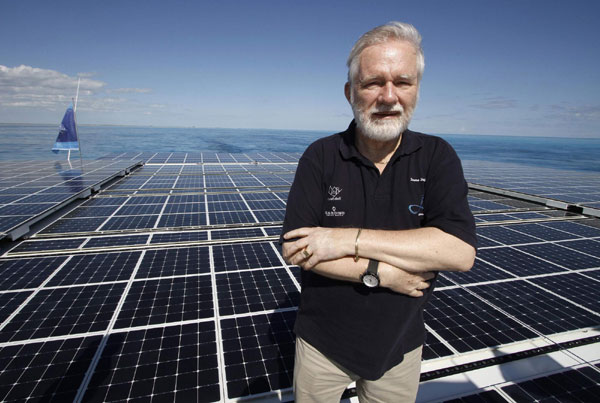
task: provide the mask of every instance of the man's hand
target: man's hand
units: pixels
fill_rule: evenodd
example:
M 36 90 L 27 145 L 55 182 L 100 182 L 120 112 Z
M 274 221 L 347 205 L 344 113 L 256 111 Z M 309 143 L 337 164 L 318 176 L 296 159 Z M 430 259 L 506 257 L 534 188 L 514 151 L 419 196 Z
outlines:
M 309 270 L 319 263 L 325 261 L 335 260 L 346 256 L 353 255 L 352 247 L 356 236 L 356 229 L 338 228 L 310 227 L 306 227 L 293 230 L 283 235 L 286 240 L 298 238 L 295 242 L 284 242 L 283 247 L 283 256 L 287 263 L 301 266 L 304 270 Z
M 379 264 L 378 272 L 380 279 L 380 286 L 391 289 L 392 291 L 414 297 L 420 297 L 424 295 L 423 291 L 430 287 L 429 279 L 430 280 L 434 278 L 434 272 L 420 272 L 422 273 L 409 272 L 400 268 L 395 267 L 381 261 Z

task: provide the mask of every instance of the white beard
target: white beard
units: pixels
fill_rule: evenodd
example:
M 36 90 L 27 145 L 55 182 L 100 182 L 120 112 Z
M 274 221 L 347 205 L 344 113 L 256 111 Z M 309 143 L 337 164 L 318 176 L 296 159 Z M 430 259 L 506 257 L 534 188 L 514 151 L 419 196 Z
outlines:
M 364 111 L 353 102 L 351 104 L 356 123 L 360 133 L 373 140 L 385 142 L 398 138 L 407 128 L 412 116 L 412 110 L 406 110 L 399 104 L 389 107 L 372 107 L 369 111 Z M 380 120 L 371 118 L 372 114 L 379 112 L 401 112 L 397 118 Z

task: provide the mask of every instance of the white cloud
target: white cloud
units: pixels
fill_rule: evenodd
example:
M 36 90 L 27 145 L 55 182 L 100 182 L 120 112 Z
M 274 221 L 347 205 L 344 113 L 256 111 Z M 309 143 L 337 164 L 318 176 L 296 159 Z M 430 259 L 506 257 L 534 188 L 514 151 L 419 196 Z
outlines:
M 57 71 L 37 68 L 23 65 L 16 67 L 9 67 L 0 65 L 0 104 L 10 106 L 14 103 L 20 105 L 26 104 L 28 106 L 40 106 L 44 107 L 57 102 L 56 98 L 59 97 L 69 98 L 75 95 L 77 88 L 77 77 L 71 77 Z M 106 85 L 104 82 L 85 77 L 81 79 L 80 94 L 92 95 L 100 91 Z
M 9 67 L 0 65 L 0 105 L 7 107 L 28 107 L 53 109 L 58 106 L 62 108 L 70 98 L 75 96 L 77 85 L 77 77 L 72 77 L 54 70 L 44 69 L 23 65 L 16 67 Z M 106 84 L 101 81 L 83 77 L 80 86 L 80 95 L 91 96 L 101 91 Z
M 78 78 L 81 78 L 78 105 L 78 110 L 97 113 L 117 113 L 128 112 L 141 113 L 149 108 L 156 108 L 156 105 L 147 106 L 137 100 L 127 98 L 128 95 L 150 93 L 152 89 L 144 88 L 126 88 L 108 89 L 105 82 L 91 78 L 95 73 L 80 73 L 76 76 L 71 76 L 54 70 L 38 68 L 24 65 L 14 67 L 0 66 L 0 106 L 18 112 L 28 111 L 37 115 L 43 110 L 55 112 L 63 110 L 76 94 Z

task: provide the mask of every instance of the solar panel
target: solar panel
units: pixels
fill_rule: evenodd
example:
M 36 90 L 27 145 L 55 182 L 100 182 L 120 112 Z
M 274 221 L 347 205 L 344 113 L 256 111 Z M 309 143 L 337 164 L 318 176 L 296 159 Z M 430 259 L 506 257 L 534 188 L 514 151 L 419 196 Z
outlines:
M 537 196 L 546 201 L 558 201 L 579 206 L 588 206 L 594 210 L 593 204 L 600 202 L 600 179 L 596 172 L 580 172 L 538 167 L 525 167 L 521 165 L 486 161 L 463 161 L 463 166 L 467 182 L 512 191 L 519 194 Z M 498 172 L 503 173 L 500 181 Z M 591 212 L 598 216 L 599 211 Z
M 425 311 L 424 317 L 427 324 L 431 328 L 457 351 L 463 353 L 469 351 L 511 343 L 538 336 L 531 329 L 495 309 L 464 289 L 450 289 L 435 292 Z
M 10 293 L 4 293 L 0 294 L 0 320 L 4 321 L 12 315 L 15 310 L 19 308 L 24 301 L 31 295 L 31 292 L 12 292 Z
M 46 284 L 49 286 L 58 286 L 93 283 L 102 283 L 128 280 L 132 273 L 140 256 L 141 252 L 125 252 L 121 253 L 111 253 L 91 254 L 72 256 L 60 270 L 60 276 L 55 276 Z
M 524 280 L 514 280 L 495 284 L 481 285 L 474 286 L 469 288 L 472 292 L 488 301 L 513 317 L 526 324 L 541 334 L 550 335 L 571 330 L 597 326 L 599 316 L 563 299 L 557 304 L 555 295 Z
M 21 253 L 41 251 L 64 250 L 75 249 L 79 247 L 84 241 L 84 239 L 70 238 L 68 239 L 60 239 L 42 240 L 26 241 L 20 244 L 14 248 L 9 252 L 13 253 Z
M 596 399 L 598 391 L 600 391 L 600 374 L 589 367 L 584 367 L 551 375 L 546 377 L 542 377 L 512 385 L 502 387 L 502 391 L 516 401 L 523 400 L 534 400 L 543 399 L 550 394 L 558 401 L 592 401 Z
M 530 255 L 519 250 L 508 247 L 503 247 L 499 248 L 489 248 L 478 251 L 478 258 L 485 262 L 492 264 L 511 274 L 519 276 L 525 276 L 545 274 L 563 271 L 566 269 L 544 260 Z
M 67 257 L 47 257 L 43 258 L 17 259 L 0 260 L 0 290 L 14 290 L 36 288 L 40 286 L 45 280 L 61 267 L 62 264 L 66 261 Z
M 584 275 L 576 273 L 570 273 L 558 276 L 550 276 L 531 279 L 532 283 L 552 292 L 562 296 L 582 307 L 584 307 L 594 312 L 600 312 L 600 283 L 591 281 Z
M 300 154 L 283 153 L 229 154 L 199 153 L 146 153 L 146 164 L 73 208 L 61 210 L 27 240 L 5 242 L 0 259 L 0 399 L 54 399 L 79 401 L 138 400 L 226 401 L 239 399 L 291 401 L 294 346 L 293 324 L 299 300 L 301 268 L 284 264 L 278 243 L 288 192 Z M 560 353 L 574 346 L 597 348 L 600 323 L 598 310 L 600 275 L 600 221 L 582 210 L 546 204 L 549 195 L 580 193 L 581 198 L 592 198 L 594 179 L 584 175 L 587 189 L 560 183 L 570 175 L 556 174 L 554 181 L 547 183 L 548 173 L 536 184 L 534 175 L 515 166 L 484 165 L 467 163 L 465 170 L 474 183 L 468 199 L 478 222 L 479 253 L 474 268 L 468 273 L 441 272 L 425 315 L 428 334 L 423 354 L 423 396 L 428 396 L 429 378 L 440 382 L 484 368 L 504 373 L 504 362 L 547 357 L 545 348 Z M 39 177 L 43 164 L 0 180 L 0 204 L 15 204 L 13 212 L 34 211 L 59 199 L 77 173 L 67 172 L 61 178 Z M 528 395 L 546 377 L 524 364 L 518 380 L 484 376 L 483 389 L 455 392 L 448 388 L 439 400 L 505 399 Z M 598 371 L 584 360 L 574 360 L 560 370 L 566 382 L 583 383 L 581 395 L 568 388 L 568 396 L 583 396 L 592 389 L 589 370 Z M 72 191 L 106 174 L 100 168 L 96 174 L 72 182 Z M 598 363 L 599 353 L 568 353 Z M 39 189 L 32 195 L 12 194 L 20 184 L 22 189 Z M 554 396 L 566 396 L 554 388 Z
M 143 205 L 127 205 L 123 206 L 117 210 L 114 214 L 118 216 L 137 215 L 146 215 L 159 214 L 163 208 L 163 204 L 145 204 Z M 110 213 L 106 215 L 111 215 Z
M 215 271 L 217 272 L 235 270 L 239 270 L 255 268 L 265 268 L 281 266 L 283 265 L 279 257 L 273 248 L 270 243 L 262 242 L 252 242 L 254 243 L 235 244 L 231 245 L 215 246 L 212 248 Z
M 117 206 L 95 206 L 91 207 L 79 207 L 65 215 L 65 218 L 75 218 L 98 217 L 107 217 L 115 213 L 119 207 Z
M 423 347 L 422 360 L 433 360 L 445 357 L 454 355 L 456 352 L 452 350 L 448 347 L 446 342 L 435 336 L 430 326 L 426 326 L 427 332 L 426 341 Z
M 266 231 L 267 235 L 280 237 L 278 236 L 281 234 L 282 228 L 278 226 L 279 227 L 269 227 L 265 228 L 265 233 Z
M 51 399 L 55 401 L 74 401 L 80 385 L 84 378 L 88 367 L 92 360 L 101 340 L 100 335 L 82 338 L 61 340 L 44 341 L 36 343 L 20 344 L 0 347 L 0 361 L 4 363 L 1 376 L 2 384 L 2 396 L 4 401 L 47 401 Z
M 148 278 L 174 276 L 179 275 L 204 274 L 210 272 L 209 255 L 209 251 L 208 247 L 193 247 L 191 248 L 178 248 L 166 249 L 148 250 L 144 256 L 137 274 L 137 278 Z
M 264 235 L 260 228 L 244 228 L 240 229 L 215 230 L 211 231 L 211 239 L 219 240 L 219 239 L 223 240 L 228 239 L 250 238 L 263 237 Z
M 113 246 L 136 245 L 145 245 L 150 235 L 125 235 L 123 236 L 110 236 L 90 238 L 82 247 L 85 249 L 96 248 L 107 248 Z
M 561 242 L 556 244 L 567 247 L 587 254 L 593 256 L 600 256 L 600 239 L 597 240 L 588 239 L 584 240 L 578 240 L 567 242 Z
M 527 253 L 541 258 L 563 267 L 575 270 L 587 268 L 600 267 L 600 259 L 579 252 L 560 245 L 545 243 L 546 244 L 524 245 L 516 248 Z
M 115 328 L 125 328 L 177 322 L 181 322 L 214 317 L 213 304 L 212 285 L 210 276 L 188 276 L 171 278 L 151 279 L 133 282 L 115 324 Z
M 216 282 L 219 304 L 219 315 L 224 316 L 244 313 L 297 307 L 299 302 L 299 290 L 285 269 L 271 269 L 267 270 L 250 270 L 238 272 L 220 274 L 216 276 Z
M 518 277 L 507 270 L 505 270 L 484 261 L 480 258 L 476 258 L 474 266 L 470 271 L 465 273 L 457 272 L 445 272 L 440 275 L 461 284 L 469 284 L 494 281 L 514 278 Z
M 225 366 L 227 397 L 234 398 L 251 395 L 258 395 L 291 387 L 293 374 L 294 338 L 292 329 L 295 318 L 295 311 L 274 312 L 270 315 L 262 314 L 220 320 L 220 326 L 222 331 L 224 366 Z
M 5 205 L 0 207 L 0 239 L 8 235 L 13 241 L 27 233 L 32 225 L 39 221 L 64 205 L 76 199 L 87 197 L 94 192 L 116 177 L 121 176 L 141 163 L 121 160 L 83 161 L 78 169 L 63 166 L 59 163 L 44 162 L 34 165 L 29 169 L 36 174 L 32 176 L 16 174 L 11 180 L 0 183 L 0 196 L 9 196 L 2 201 Z M 0 171 L 7 169 L 14 163 L 0 162 Z
M 111 334 L 100 356 L 91 378 L 86 386 L 83 401 L 110 401 L 134 399 L 148 400 L 152 398 L 162 401 L 196 401 L 200 402 L 219 401 L 221 397 L 215 331 L 215 327 L 213 321 L 146 329 L 124 333 L 120 332 Z
M 544 224 L 546 226 L 584 237 L 600 237 L 600 228 L 595 228 L 588 225 L 582 225 L 588 222 L 581 222 L 583 223 L 564 221 L 557 221 L 553 222 L 549 222 Z
M 107 220 L 104 216 L 99 218 L 69 218 L 61 219 L 51 224 L 40 232 L 42 234 L 63 234 L 87 232 L 92 232 L 96 230 Z
M 536 377 L 532 379 L 519 382 L 508 382 L 493 389 L 445 401 L 449 403 L 470 402 L 488 402 L 527 401 L 588 402 L 596 400 L 597 395 L 600 390 L 600 373 L 591 366 L 584 366 L 565 371 L 557 372 L 546 376 Z
M 132 216 L 116 216 L 102 222 L 102 224 L 96 229 L 102 231 L 115 231 L 133 229 L 142 229 L 153 228 L 159 216 L 157 215 L 136 215 Z
M 157 226 L 160 227 L 194 227 L 203 226 L 207 224 L 206 215 L 197 213 L 193 213 L 191 214 L 169 214 L 161 216 Z M 150 222 L 143 227 L 146 228 L 151 228 Z
M 152 238 L 150 242 L 153 244 L 162 243 L 169 243 L 194 242 L 200 242 L 208 240 L 208 231 L 194 231 L 192 232 L 181 232 L 163 233 L 153 234 Z
M 123 293 L 125 285 L 121 283 L 78 286 L 64 288 L 51 288 L 40 290 L 32 295 L 27 304 L 21 306 L 12 320 L 0 330 L 0 342 L 11 342 L 77 334 L 83 334 L 106 330 L 120 297 Z
M 236 224 L 255 223 L 257 222 L 252 213 L 243 211 L 227 211 L 223 212 L 214 212 L 209 213 L 209 220 L 210 224 L 217 225 L 231 225 Z

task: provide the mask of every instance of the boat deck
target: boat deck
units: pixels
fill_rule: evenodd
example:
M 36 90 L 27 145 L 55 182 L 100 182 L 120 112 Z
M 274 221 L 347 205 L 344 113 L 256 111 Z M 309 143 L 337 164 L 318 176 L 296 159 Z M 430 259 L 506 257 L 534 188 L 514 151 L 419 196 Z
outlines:
M 0 163 L 0 375 L 0 400 L 115 401 L 129 399 L 171 401 L 290 401 L 294 346 L 293 324 L 300 291 L 299 268 L 283 262 L 278 243 L 289 188 L 292 183 L 299 154 L 128 153 L 72 165 L 28 162 Z M 442 273 L 425 314 L 427 334 L 418 401 L 525 401 L 553 397 L 557 400 L 593 401 L 600 388 L 600 175 L 467 160 L 463 164 L 470 189 L 469 203 L 476 218 L 479 248 L 475 266 L 469 273 Z M 350 386 L 343 399 L 356 401 L 355 390 Z

